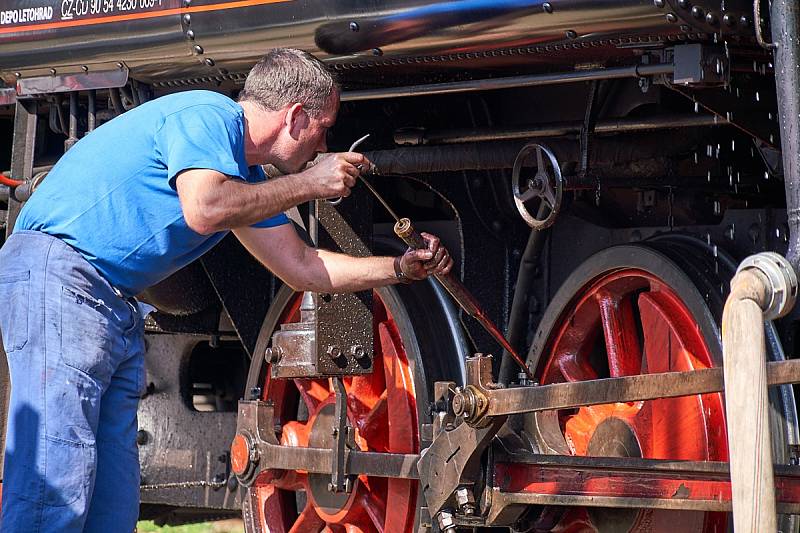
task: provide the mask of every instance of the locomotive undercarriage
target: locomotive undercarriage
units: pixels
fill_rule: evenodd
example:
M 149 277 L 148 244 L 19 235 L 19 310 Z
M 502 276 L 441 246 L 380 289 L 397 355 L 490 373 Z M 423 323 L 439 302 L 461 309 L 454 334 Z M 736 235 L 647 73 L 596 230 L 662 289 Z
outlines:
M 142 295 L 159 309 L 147 324 L 148 387 L 139 411 L 143 516 L 171 523 L 243 513 L 249 531 L 401 531 L 496 526 L 520 530 L 715 531 L 727 526 L 731 495 L 720 370 L 662 379 L 655 372 L 719 369 L 723 358 L 719 322 L 737 261 L 764 250 L 786 254 L 794 235 L 787 210 L 781 138 L 772 54 L 706 43 L 643 53 L 618 65 L 619 76 L 592 64 L 569 74 L 521 73 L 502 82 L 437 85 L 434 76 L 413 90 L 379 89 L 346 91 L 329 149 L 342 150 L 363 133 L 373 133 L 364 148 L 379 170 L 370 180 L 399 212 L 440 235 L 457 258 L 462 280 L 518 349 L 524 349 L 539 383 L 530 382 L 475 321 L 463 315 L 434 282 L 379 290 L 369 297 L 370 371 L 275 379 L 265 353 L 279 327 L 302 321 L 302 297 L 283 288 L 230 237 L 200 261 Z M 7 233 L 24 197 L 66 146 L 99 122 L 173 87 L 133 81 L 119 89 L 43 94 L 17 101 L 9 176 Z M 799 432 L 792 383 L 799 381 L 795 353 L 797 311 L 765 328 L 771 362 L 770 419 L 781 531 L 797 531 Z M 345 226 L 322 220 L 323 240 L 351 252 L 341 234 L 353 227 L 374 254 L 403 251 L 379 205 L 365 210 L 360 190 L 341 207 Z M 531 194 L 523 206 L 538 229 L 525 224 L 514 201 L 513 184 L 537 191 L 548 186 L 531 180 L 543 167 L 550 186 L 561 190 L 558 209 L 539 210 L 542 196 Z M 324 219 L 325 207 L 300 206 L 297 224 Z M 328 313 L 327 324 L 337 332 L 351 327 L 351 315 Z M 640 379 L 638 397 L 629 381 L 619 381 L 616 389 L 602 378 Z M 515 171 L 515 158 L 530 142 L 537 145 Z M 233 95 L 236 83 L 221 79 L 214 87 Z M 543 152 L 554 158 L 548 165 L 536 160 Z

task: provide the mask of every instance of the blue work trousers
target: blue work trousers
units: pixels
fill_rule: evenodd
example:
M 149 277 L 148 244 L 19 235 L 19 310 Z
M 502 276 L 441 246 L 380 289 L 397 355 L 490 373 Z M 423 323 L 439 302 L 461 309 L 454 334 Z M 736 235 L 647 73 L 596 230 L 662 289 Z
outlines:
M 0 330 L 10 369 L 11 388 L 2 489 L 2 519 L 0 529 L 3 533 L 134 532 L 138 514 L 140 474 L 136 441 L 138 400 L 144 385 L 144 355 L 143 316 L 135 300 L 122 297 L 80 254 L 60 240 L 40 232 L 22 231 L 13 234 L 0 249 Z

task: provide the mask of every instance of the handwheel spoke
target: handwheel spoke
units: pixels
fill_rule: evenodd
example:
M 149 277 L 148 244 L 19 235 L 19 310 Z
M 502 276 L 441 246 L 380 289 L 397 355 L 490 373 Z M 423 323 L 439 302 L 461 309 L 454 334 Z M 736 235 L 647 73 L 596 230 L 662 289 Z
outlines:
M 538 196 L 539 196 L 539 192 L 534 189 L 530 188 L 520 194 L 519 198 L 521 202 L 525 203 Z
M 629 298 L 621 298 L 605 290 L 596 292 L 596 297 L 599 307 L 607 354 L 610 376 L 619 377 L 639 374 L 641 370 L 641 352 L 633 310 L 632 304 Z
M 317 514 L 310 502 L 309 502 L 298 516 L 289 533 L 316 533 L 322 531 L 326 524 Z
M 543 156 L 543 151 L 541 146 L 537 146 L 536 150 L 537 164 L 537 175 L 545 173 L 545 166 Z
M 556 200 L 555 195 L 551 187 L 547 184 L 545 184 L 545 188 L 543 192 L 543 200 L 547 203 L 551 210 L 553 209 L 556 204 Z

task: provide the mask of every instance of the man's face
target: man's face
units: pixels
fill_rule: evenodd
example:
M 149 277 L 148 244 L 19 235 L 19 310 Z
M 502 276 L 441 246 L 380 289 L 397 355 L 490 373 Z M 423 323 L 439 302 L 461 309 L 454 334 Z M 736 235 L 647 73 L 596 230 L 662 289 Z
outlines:
M 292 146 L 285 163 L 286 171 L 294 173 L 303 169 L 307 163 L 315 158 L 318 153 L 327 152 L 326 136 L 329 128 L 333 126 L 336 120 L 339 104 L 339 96 L 335 92 L 331 97 L 324 111 L 314 116 L 303 110 L 297 118 L 292 137 Z

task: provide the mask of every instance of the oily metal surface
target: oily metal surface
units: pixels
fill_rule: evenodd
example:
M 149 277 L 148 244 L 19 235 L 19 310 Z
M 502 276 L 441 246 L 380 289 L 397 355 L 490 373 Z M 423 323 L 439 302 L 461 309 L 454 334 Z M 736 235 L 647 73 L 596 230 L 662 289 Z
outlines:
M 321 474 L 309 473 L 309 487 L 317 507 L 321 508 L 326 513 L 332 515 L 337 513 L 345 507 L 353 495 L 352 493 L 331 491 L 327 489 L 331 481 L 331 476 L 327 474 Z M 335 406 L 332 402 L 321 408 L 316 414 L 309 439 L 309 447 L 332 450 L 334 441 L 333 430 L 336 424 L 335 417 Z
M 33 9 L 20 0 L 3 9 L 6 22 L 0 30 L 0 70 L 12 79 L 15 70 L 47 72 L 50 68 L 80 72 L 83 65 L 92 70 L 116 68 L 116 62 L 130 68 L 133 76 L 153 80 L 225 76 L 230 71 L 245 72 L 269 47 L 286 46 L 310 50 L 342 66 L 370 67 L 408 58 L 494 59 L 486 52 L 496 52 L 499 60 L 540 48 L 585 47 L 592 53 L 588 43 L 619 45 L 631 42 L 661 43 L 671 36 L 719 33 L 736 36 L 753 34 L 751 26 L 718 24 L 726 15 L 738 20 L 752 11 L 746 0 L 726 1 L 724 13 L 712 0 L 694 2 L 713 18 L 698 18 L 668 2 L 622 0 L 618 2 L 555 0 L 545 3 L 517 0 L 475 0 L 459 1 L 381 0 L 377 2 L 249 0 L 122 0 L 117 2 L 44 0 Z M 460 53 L 452 52 L 456 41 Z
M 694 371 L 649 374 L 529 387 L 486 391 L 490 403 L 485 416 L 499 416 L 556 409 L 568 409 L 590 405 L 598 405 L 704 394 L 724 391 L 722 368 L 711 368 Z M 800 382 L 800 359 L 767 363 L 767 381 L 770 386 Z
M 346 375 L 370 373 L 373 367 L 373 338 L 372 291 L 362 291 L 354 293 L 317 294 L 317 317 L 316 338 L 317 372 L 321 375 Z M 361 188 L 355 188 L 347 199 L 336 206 L 324 201 L 315 201 L 315 217 L 318 222 L 318 247 L 325 249 L 345 253 L 352 256 L 363 257 L 371 255 L 372 243 L 372 199 L 367 191 Z

